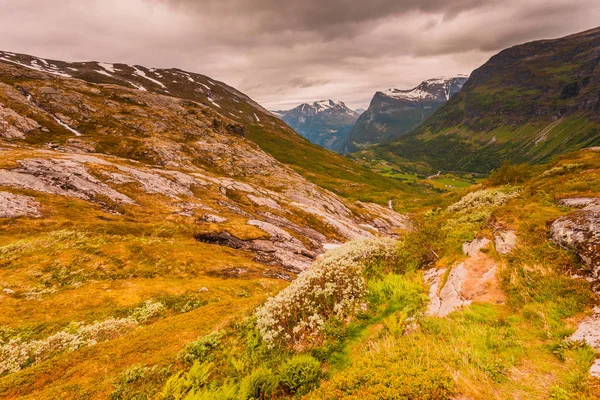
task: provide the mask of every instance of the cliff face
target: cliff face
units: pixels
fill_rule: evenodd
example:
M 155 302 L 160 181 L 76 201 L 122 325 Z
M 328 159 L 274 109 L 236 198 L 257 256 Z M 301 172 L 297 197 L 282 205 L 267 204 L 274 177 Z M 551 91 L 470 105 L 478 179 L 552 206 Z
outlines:
M 429 116 L 443 104 L 460 91 L 468 77 L 459 76 L 450 78 L 436 78 L 425 81 L 415 88 L 408 90 L 390 89 L 376 93 L 373 98 L 368 109 L 361 115 L 346 140 L 344 147 L 344 152 L 348 153 L 360 148 L 403 136 Z

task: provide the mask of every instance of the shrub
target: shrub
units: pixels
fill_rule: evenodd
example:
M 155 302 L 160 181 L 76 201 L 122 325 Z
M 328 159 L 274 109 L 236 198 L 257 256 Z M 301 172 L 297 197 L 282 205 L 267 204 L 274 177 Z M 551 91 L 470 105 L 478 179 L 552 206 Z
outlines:
M 259 368 L 243 379 L 241 383 L 239 397 L 242 400 L 262 400 L 271 398 L 279 384 L 279 382 L 277 378 L 270 369 Z
M 137 322 L 131 318 L 111 319 L 84 326 L 80 324 L 72 324 L 67 330 L 56 333 L 43 340 L 34 340 L 26 343 L 20 338 L 11 339 L 7 343 L 0 347 L 0 375 L 19 371 L 23 368 L 33 365 L 66 351 L 74 351 L 82 347 L 93 345 L 99 342 L 115 339 L 137 326 Z
M 540 177 L 550 177 L 555 176 L 562 175 L 579 170 L 584 168 L 585 166 L 584 164 L 576 163 L 570 164 L 564 164 L 550 169 L 545 171 Z
M 504 186 L 499 188 L 481 190 L 467 194 L 460 200 L 456 203 L 448 207 L 448 210 L 452 212 L 462 212 L 460 211 L 470 212 L 479 208 L 497 207 L 505 204 L 510 200 L 517 197 L 521 194 L 521 188 L 510 186 Z
M 145 323 L 149 321 L 165 314 L 166 312 L 166 307 L 160 302 L 156 302 L 152 300 L 147 300 L 143 305 L 135 309 L 132 314 L 131 317 L 140 323 Z
M 379 238 L 354 241 L 327 253 L 309 270 L 300 274 L 293 283 L 277 295 L 268 299 L 265 305 L 257 310 L 257 327 L 264 341 L 271 347 L 277 344 L 296 344 L 306 341 L 316 342 L 322 339 L 322 331 L 328 319 L 333 318 L 343 321 L 357 310 L 365 293 L 365 280 L 363 276 L 364 268 L 381 268 L 381 263 L 397 263 L 396 240 Z
M 168 379 L 159 397 L 164 400 L 180 400 L 194 395 L 194 393 L 199 392 L 209 384 L 209 380 L 212 373 L 213 365 L 212 363 L 200 363 L 196 361 L 187 373 L 181 373 L 174 375 Z
M 500 167 L 492 171 L 487 180 L 488 184 L 493 186 L 515 184 L 524 182 L 531 178 L 532 174 L 531 171 L 531 165 L 526 164 L 513 165 L 506 159 Z
M 185 400 L 239 400 L 238 393 L 238 386 L 232 383 L 227 383 L 222 386 L 218 387 L 214 387 L 204 388 L 200 390 L 189 393 L 185 398 Z
M 223 336 L 222 332 L 214 331 L 202 337 L 197 340 L 186 345 L 180 356 L 185 362 L 191 363 L 196 360 L 204 360 L 209 354 L 212 351 L 220 346 L 220 340 Z
M 280 379 L 283 386 L 292 394 L 305 394 L 316 386 L 320 380 L 321 376 L 321 365 L 315 358 L 305 355 L 299 355 L 292 358 L 282 365 L 280 372 Z

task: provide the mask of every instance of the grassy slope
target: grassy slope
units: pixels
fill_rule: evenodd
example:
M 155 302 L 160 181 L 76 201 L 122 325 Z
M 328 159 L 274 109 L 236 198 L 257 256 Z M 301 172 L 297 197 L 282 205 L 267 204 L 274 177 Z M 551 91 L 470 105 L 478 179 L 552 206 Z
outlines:
M 533 42 L 511 48 L 500 53 L 474 72 L 461 92 L 438 110 L 409 136 L 374 148 L 375 158 L 383 158 L 401 165 L 425 161 L 436 169 L 455 171 L 488 172 L 508 159 L 514 162 L 544 163 L 549 161 L 552 156 L 600 144 L 600 122 L 597 117 L 598 109 L 597 95 L 600 85 L 597 72 L 600 43 L 600 29 L 559 39 Z
M 535 168 L 535 177 L 523 184 L 523 195 L 499 207 L 487 208 L 482 217 L 462 219 L 453 213 L 438 210 L 423 217 L 420 232 L 409 237 L 402 248 L 411 261 L 423 253 L 424 244 L 438 254 L 436 266 L 447 267 L 463 259 L 461 244 L 477 235 L 491 237 L 497 227 L 516 229 L 519 240 L 518 248 L 505 257 L 492 250 L 488 253 L 500 266 L 499 277 L 508 300 L 503 304 L 476 303 L 445 318 L 425 317 L 420 313 L 428 301 L 421 271 L 409 271 L 399 275 L 369 276 L 368 309 L 347 326 L 331 321 L 326 324 L 324 344 L 300 349 L 323 362 L 325 375 L 320 387 L 309 393 L 305 399 L 374 399 L 416 398 L 441 399 L 459 398 L 472 399 L 592 399 L 600 396 L 600 384 L 587 373 L 596 355 L 590 347 L 565 340 L 596 301 L 589 283 L 582 279 L 574 279 L 569 276 L 583 265 L 569 252 L 554 245 L 548 240 L 548 222 L 571 211 L 556 205 L 555 200 L 573 196 L 600 196 L 600 157 L 598 152 L 584 151 L 561 157 L 548 166 Z M 209 393 L 224 383 L 234 390 L 237 384 L 259 367 L 268 368 L 276 375 L 298 350 L 287 348 L 269 349 L 259 341 L 251 319 L 226 329 L 219 345 L 199 360 L 214 363 L 209 380 L 215 383 L 204 392 L 211 400 Z M 143 390 L 156 386 L 156 377 L 146 374 L 135 384 L 124 384 L 120 389 Z M 542 176 L 542 171 L 564 164 L 580 164 L 578 171 Z M 277 389 L 272 398 L 290 398 L 283 389 Z M 461 198 L 455 194 L 443 200 L 444 207 Z
M 432 191 L 422 186 L 414 187 L 380 175 L 349 159 L 312 144 L 289 129 L 268 129 L 263 126 L 253 125 L 247 135 L 264 150 L 281 162 L 287 165 L 314 183 L 328 189 L 337 194 L 352 200 L 369 201 L 384 204 L 391 199 L 402 210 L 414 208 L 425 197 L 434 195 Z
M 533 179 L 525 184 L 525 195 L 491 212 L 492 216 L 486 220 L 453 228 L 437 265 L 447 266 L 453 258 L 452 253 L 460 254 L 458 247 L 462 240 L 456 241 L 451 237 L 472 238 L 474 228 L 489 237 L 493 225 L 500 224 L 516 229 L 520 241 L 517 250 L 505 257 L 493 255 L 504 266 L 501 272 L 502 285 L 508 296 L 507 305 L 477 304 L 442 319 L 429 317 L 418 320 L 420 328 L 408 336 L 403 334 L 406 314 L 401 312 L 380 322 L 358 338 L 347 343 L 342 362 L 328 382 L 308 398 L 313 399 L 357 398 L 368 399 L 381 398 L 387 387 L 406 390 L 406 384 L 413 385 L 408 397 L 421 393 L 422 398 L 447 398 L 435 385 L 440 376 L 450 376 L 454 382 L 452 392 L 460 397 L 477 399 L 490 398 L 506 399 L 519 398 L 544 399 L 550 398 L 591 399 L 600 395 L 600 383 L 588 376 L 589 366 L 595 357 L 594 350 L 563 340 L 574 331 L 575 324 L 594 301 L 588 283 L 570 278 L 570 273 L 580 267 L 580 262 L 567 252 L 551 244 L 547 237 L 548 222 L 571 211 L 555 205 L 554 200 L 574 196 L 600 196 L 600 158 L 597 152 L 588 151 L 565 155 L 551 165 L 580 164 L 584 166 L 579 172 Z M 409 377 L 398 382 L 390 371 L 400 375 L 410 370 Z

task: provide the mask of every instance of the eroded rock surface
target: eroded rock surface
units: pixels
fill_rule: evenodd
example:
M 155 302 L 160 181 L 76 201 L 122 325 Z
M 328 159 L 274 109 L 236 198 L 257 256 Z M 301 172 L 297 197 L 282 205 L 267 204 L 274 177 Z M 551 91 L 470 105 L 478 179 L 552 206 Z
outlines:
M 19 162 L 20 167 L 12 170 L 0 170 L 0 186 L 28 189 L 46 193 L 73 197 L 85 200 L 94 201 L 98 195 L 106 197 L 115 202 L 127 204 L 135 204 L 133 200 L 127 196 L 120 193 L 90 174 L 88 170 L 81 164 L 72 160 L 54 159 L 28 159 Z
M 478 238 L 480 239 L 475 239 L 471 242 L 465 242 L 462 247 L 463 252 L 464 254 L 469 256 L 473 256 L 480 252 L 481 249 L 487 246 L 490 242 L 490 240 L 486 238 Z
M 595 349 L 596 351 L 600 351 L 600 307 L 595 307 L 592 315 L 584 319 L 579 325 L 575 333 L 569 338 L 574 341 L 583 341 Z M 596 359 L 590 370 L 590 374 L 595 377 L 600 378 L 600 359 Z
M 508 230 L 510 231 L 501 231 L 497 232 L 494 236 L 494 240 L 496 251 L 501 254 L 505 255 L 512 251 L 516 247 L 517 241 L 517 237 L 514 231 Z
M 587 267 L 596 277 L 600 276 L 600 205 L 596 205 L 597 198 L 592 202 L 585 202 L 589 204 L 582 209 L 555 220 L 551 227 L 552 240 L 557 244 L 561 246 L 572 250 L 579 255 L 582 260 Z M 570 204 L 582 204 L 581 200 Z
M 23 216 L 34 216 L 36 217 L 41 215 L 39 211 L 40 204 L 36 201 L 32 197 L 5 192 L 0 192 L 0 218 L 11 218 Z
M 496 278 L 497 267 L 495 261 L 480 250 L 490 243 L 489 239 L 476 239 L 472 242 L 464 244 L 463 248 L 469 256 L 466 260 L 450 269 L 432 269 L 426 272 L 424 278 L 430 286 L 429 294 L 430 302 L 427 311 L 427 315 L 443 317 L 460 308 L 469 305 L 473 302 L 483 302 L 500 303 L 504 302 L 506 297 Z

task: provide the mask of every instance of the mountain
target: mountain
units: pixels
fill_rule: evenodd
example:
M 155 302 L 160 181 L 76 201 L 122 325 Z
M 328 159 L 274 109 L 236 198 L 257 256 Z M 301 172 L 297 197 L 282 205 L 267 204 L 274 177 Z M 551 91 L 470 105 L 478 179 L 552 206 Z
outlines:
M 239 91 L 207 77 L 178 70 L 159 70 L 121 64 L 67 63 L 3 52 L 0 56 L 0 397 L 70 398 L 65 392 L 81 385 L 79 370 L 86 372 L 85 398 L 107 398 L 118 375 L 130 366 L 174 359 L 193 335 L 240 318 L 306 268 L 329 247 L 356 238 L 393 235 L 407 228 L 407 218 L 391 210 L 387 202 L 393 192 L 402 197 L 402 186 L 370 172 L 347 159 L 309 143 Z M 385 206 L 357 200 L 352 193 L 382 196 Z M 350 197 L 346 199 L 313 182 L 323 182 Z M 115 362 L 105 363 L 108 353 Z
M 358 119 L 359 114 L 349 108 L 341 101 L 336 102 L 332 100 L 322 100 L 311 104 L 305 103 L 291 110 L 274 112 L 284 121 L 298 133 L 313 143 L 334 151 L 340 151 L 345 141 L 348 134 Z
M 395 181 L 376 174 L 346 158 L 337 155 L 309 142 L 293 131 L 285 123 L 244 94 L 224 83 L 203 75 L 176 69 L 158 69 L 120 63 L 86 62 L 69 62 L 45 59 L 29 55 L 0 51 L 0 62 L 5 70 L 10 64 L 20 71 L 42 72 L 41 78 L 48 76 L 52 79 L 72 78 L 98 85 L 116 85 L 123 89 L 131 89 L 138 93 L 153 93 L 188 100 L 189 104 L 211 110 L 223 116 L 227 121 L 229 129 L 238 130 L 268 154 L 316 184 L 352 200 L 375 200 L 385 205 L 392 196 L 399 201 L 406 198 L 398 192 L 415 192 L 412 188 L 400 186 Z M 139 145 L 139 154 L 145 154 L 154 160 L 160 149 L 146 143 Z M 91 124 L 75 119 L 72 125 L 83 133 L 94 128 Z M 112 144 L 104 149 L 107 151 L 123 150 L 129 146 Z M 99 144 L 108 139 L 103 137 Z
M 343 151 L 347 153 L 369 145 L 376 144 L 389 139 L 399 137 L 405 134 L 420 123 L 454 95 L 460 91 L 467 78 L 462 76 L 448 78 L 444 77 L 426 80 L 416 87 L 409 90 L 389 89 L 375 94 L 368 109 L 362 114 L 348 136 Z
M 355 111 L 359 116 L 365 112 L 366 110 L 367 109 L 360 108 L 358 109 L 355 110 Z
M 557 39 L 536 41 L 512 47 L 499 53 L 473 72 L 460 93 L 439 109 L 410 135 L 378 147 L 374 152 L 389 160 L 405 160 L 427 162 L 436 169 L 461 171 L 488 172 L 507 159 L 517 163 L 542 163 L 561 153 L 600 144 L 600 28 Z

